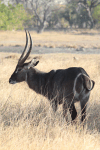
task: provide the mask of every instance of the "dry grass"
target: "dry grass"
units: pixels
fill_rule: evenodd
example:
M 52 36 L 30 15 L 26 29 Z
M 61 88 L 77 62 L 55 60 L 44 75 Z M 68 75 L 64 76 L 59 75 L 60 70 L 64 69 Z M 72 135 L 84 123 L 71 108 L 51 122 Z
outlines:
M 55 31 L 49 32 L 45 32 L 41 34 L 37 34 L 36 32 L 30 31 L 33 41 L 33 45 L 36 46 L 54 47 L 71 47 L 76 48 L 80 46 L 87 48 L 100 48 L 100 31 L 94 30 L 71 30 L 73 31 L 69 31 L 63 32 L 62 31 L 56 32 Z M 25 35 L 24 31 L 0 31 L 0 45 L 6 46 L 13 45 L 11 46 L 25 45 Z
M 14 54 L 0 53 L 0 71 L 1 69 L 0 78 L 0 150 L 59 150 L 99 150 L 100 148 L 100 91 L 100 55 L 86 55 L 64 54 L 57 54 L 41 55 L 40 63 L 37 66 L 38 69 L 45 71 L 50 71 L 51 69 L 66 68 L 73 66 L 79 66 L 83 67 L 87 71 L 90 76 L 96 83 L 95 87 L 91 93 L 91 95 L 88 106 L 87 113 L 87 121 L 84 131 L 78 121 L 78 124 L 73 126 L 69 123 L 66 123 L 62 116 L 62 107 L 61 105 L 55 115 L 51 108 L 47 99 L 37 94 L 33 91 L 28 88 L 27 84 L 23 82 L 23 83 L 12 85 L 11 86 L 8 82 L 10 76 L 14 70 L 17 63 L 17 59 L 19 58 L 19 54 Z M 77 110 L 80 117 L 80 110 L 79 104 L 76 104 Z M 70 120 L 70 116 L 68 112 L 69 121 Z M 75 56 L 78 59 L 74 59 Z M 35 55 L 30 56 L 34 57 Z M 10 55 L 11 57 L 7 57 Z

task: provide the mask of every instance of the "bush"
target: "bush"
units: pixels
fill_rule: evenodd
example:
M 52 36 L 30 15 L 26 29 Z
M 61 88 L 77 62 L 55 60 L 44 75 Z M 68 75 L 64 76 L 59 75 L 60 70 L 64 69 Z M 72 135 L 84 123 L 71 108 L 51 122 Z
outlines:
M 10 30 L 15 29 L 13 30 L 23 29 L 23 23 L 27 20 L 28 16 L 27 18 L 27 13 L 26 13 L 24 8 L 23 5 L 19 4 L 15 6 L 13 6 L 10 4 L 9 3 L 7 7 L 5 4 L 1 4 L 1 1 L 0 3 L 0 30 Z
M 93 18 L 96 22 L 96 23 L 100 24 L 100 5 L 98 5 L 98 6 L 94 8 L 93 17 Z

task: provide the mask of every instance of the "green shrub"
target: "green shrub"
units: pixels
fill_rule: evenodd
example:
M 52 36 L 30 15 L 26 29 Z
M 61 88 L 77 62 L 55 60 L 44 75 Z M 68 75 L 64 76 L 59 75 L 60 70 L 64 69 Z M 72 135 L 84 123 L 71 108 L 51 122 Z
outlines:
M 0 3 L 0 30 L 12 30 L 12 29 L 16 30 L 25 28 L 23 26 L 24 22 L 28 19 L 27 13 L 26 13 L 24 8 L 23 5 L 19 4 L 15 6 L 13 6 L 10 4 L 9 3 L 7 7 L 6 5 Z
M 94 8 L 93 17 L 93 19 L 96 19 L 100 24 L 100 5 L 98 5 L 98 6 Z

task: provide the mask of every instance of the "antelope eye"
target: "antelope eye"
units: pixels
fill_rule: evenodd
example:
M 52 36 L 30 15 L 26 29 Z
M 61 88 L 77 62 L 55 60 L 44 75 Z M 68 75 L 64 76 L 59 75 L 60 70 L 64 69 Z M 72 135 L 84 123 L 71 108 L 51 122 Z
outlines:
M 17 72 L 18 70 L 18 72 L 22 70 L 21 68 L 18 68 Z

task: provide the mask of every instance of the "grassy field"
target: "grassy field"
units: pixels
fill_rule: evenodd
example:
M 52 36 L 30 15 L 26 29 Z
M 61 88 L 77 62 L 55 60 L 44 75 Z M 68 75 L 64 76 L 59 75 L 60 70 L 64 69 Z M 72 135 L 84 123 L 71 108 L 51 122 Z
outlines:
M 20 55 L 11 53 L 0 53 L 0 150 L 59 150 L 99 150 L 100 148 L 100 89 L 100 55 L 89 55 L 67 54 L 50 54 L 40 55 L 40 62 L 36 68 L 43 71 L 47 72 L 53 69 L 58 69 L 62 68 L 62 69 L 74 66 L 80 66 L 84 68 L 90 76 L 92 80 L 96 83 L 94 88 L 91 92 L 91 95 L 88 103 L 87 114 L 87 119 L 86 124 L 84 130 L 80 124 L 80 104 L 77 103 L 76 106 L 78 113 L 77 124 L 72 126 L 70 123 L 70 115 L 68 111 L 68 118 L 69 122 L 66 123 L 62 116 L 62 104 L 58 109 L 56 113 L 54 114 L 47 99 L 35 93 L 35 92 L 28 88 L 27 84 L 23 82 L 23 83 L 12 85 L 9 84 L 9 78 L 14 70 Z M 31 58 L 35 57 L 37 55 L 31 55 Z M 13 56 L 9 57 L 6 56 Z
M 100 48 L 100 31 L 98 30 L 69 30 L 71 31 L 61 32 L 63 31 L 55 32 L 54 31 L 48 32 L 44 32 L 40 34 L 35 33 L 37 32 L 31 31 L 30 31 L 33 41 L 33 46 L 37 46 L 54 47 L 71 47 L 76 48 L 80 46 L 86 48 Z M 0 45 L 7 46 L 11 45 L 12 46 L 25 45 L 25 35 L 24 31 L 5 31 L 0 31 Z

